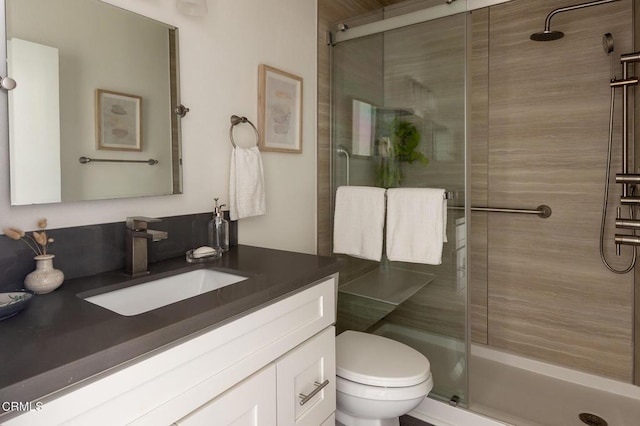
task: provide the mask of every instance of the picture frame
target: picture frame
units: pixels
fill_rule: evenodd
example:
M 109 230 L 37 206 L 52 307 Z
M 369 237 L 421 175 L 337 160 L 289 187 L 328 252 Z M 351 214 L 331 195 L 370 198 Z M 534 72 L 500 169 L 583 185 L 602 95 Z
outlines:
M 141 125 L 142 109 L 142 98 L 136 95 L 101 89 L 96 89 L 95 95 L 96 109 L 96 149 L 101 150 L 134 151 L 142 151 L 142 129 Z
M 290 73 L 262 64 L 259 67 L 258 102 L 258 127 L 259 139 L 258 146 L 261 151 L 269 151 L 289 153 L 302 153 L 302 101 L 303 79 Z

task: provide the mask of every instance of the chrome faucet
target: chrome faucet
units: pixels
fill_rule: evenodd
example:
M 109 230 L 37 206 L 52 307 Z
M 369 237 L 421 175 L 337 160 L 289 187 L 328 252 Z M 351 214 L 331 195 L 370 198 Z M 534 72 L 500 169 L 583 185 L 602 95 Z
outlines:
M 126 221 L 126 272 L 133 276 L 138 276 L 148 274 L 148 241 L 160 241 L 168 238 L 168 232 L 148 229 L 148 223 L 162 221 L 159 219 L 137 216 L 135 217 L 128 217 Z

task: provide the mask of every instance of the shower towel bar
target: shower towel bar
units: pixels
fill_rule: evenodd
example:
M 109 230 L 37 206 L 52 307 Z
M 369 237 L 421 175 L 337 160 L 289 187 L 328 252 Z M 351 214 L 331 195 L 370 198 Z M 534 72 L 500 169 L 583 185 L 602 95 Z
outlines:
M 551 208 L 546 205 L 539 205 L 536 210 L 526 209 L 497 208 L 489 207 L 470 207 L 470 211 L 492 212 L 507 213 L 530 214 L 534 214 L 542 218 L 547 218 L 551 216 L 552 212 Z M 451 206 L 450 209 L 460 210 L 464 210 L 464 207 L 460 206 Z
M 443 198 L 446 200 L 453 200 L 455 196 L 455 193 L 452 191 L 445 191 Z M 387 199 L 387 192 L 385 192 L 385 199 Z
M 78 158 L 81 164 L 87 164 L 91 162 L 106 162 L 129 163 L 145 163 L 152 166 L 159 163 L 159 161 L 154 159 L 142 160 L 132 160 L 110 159 L 97 159 L 83 156 Z

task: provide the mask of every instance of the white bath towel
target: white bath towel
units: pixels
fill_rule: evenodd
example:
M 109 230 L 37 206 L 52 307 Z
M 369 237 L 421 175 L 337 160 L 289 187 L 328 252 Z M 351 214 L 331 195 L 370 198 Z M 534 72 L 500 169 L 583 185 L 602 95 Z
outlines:
M 444 189 L 426 188 L 399 188 L 387 190 L 387 197 L 386 256 L 391 261 L 399 261 L 437 265 L 442 264 L 442 256 L 443 244 L 446 240 L 446 229 L 447 207 Z
M 334 223 L 334 253 L 339 253 L 370 260 L 380 261 L 382 256 L 384 220 L 385 212 L 385 189 L 374 187 L 352 186 L 343 186 L 338 188 L 336 193 Z
M 230 170 L 229 198 L 230 200 L 230 215 L 231 221 L 254 216 L 263 215 L 266 213 L 266 206 L 264 186 L 263 167 L 259 149 L 257 147 L 245 148 L 237 147 L 232 150 Z

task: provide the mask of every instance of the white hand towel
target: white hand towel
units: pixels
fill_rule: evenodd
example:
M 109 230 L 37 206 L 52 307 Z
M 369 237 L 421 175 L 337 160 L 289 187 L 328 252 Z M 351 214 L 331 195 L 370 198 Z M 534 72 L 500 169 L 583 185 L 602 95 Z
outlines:
M 336 193 L 334 223 L 334 253 L 339 253 L 370 260 L 380 261 L 382 256 L 384 219 L 385 211 L 385 189 L 374 187 L 343 186 L 338 188 Z
M 262 215 L 266 213 L 266 207 L 263 172 L 263 165 L 258 147 L 245 148 L 237 147 L 232 150 L 230 170 L 230 183 L 229 188 L 230 192 L 229 196 L 230 202 L 230 216 L 231 220 L 236 220 L 253 216 Z
M 386 256 L 391 261 L 399 261 L 437 265 L 442 264 L 442 254 L 443 244 L 446 240 L 446 233 L 447 205 L 444 189 L 426 188 L 399 188 L 387 190 L 387 197 Z

